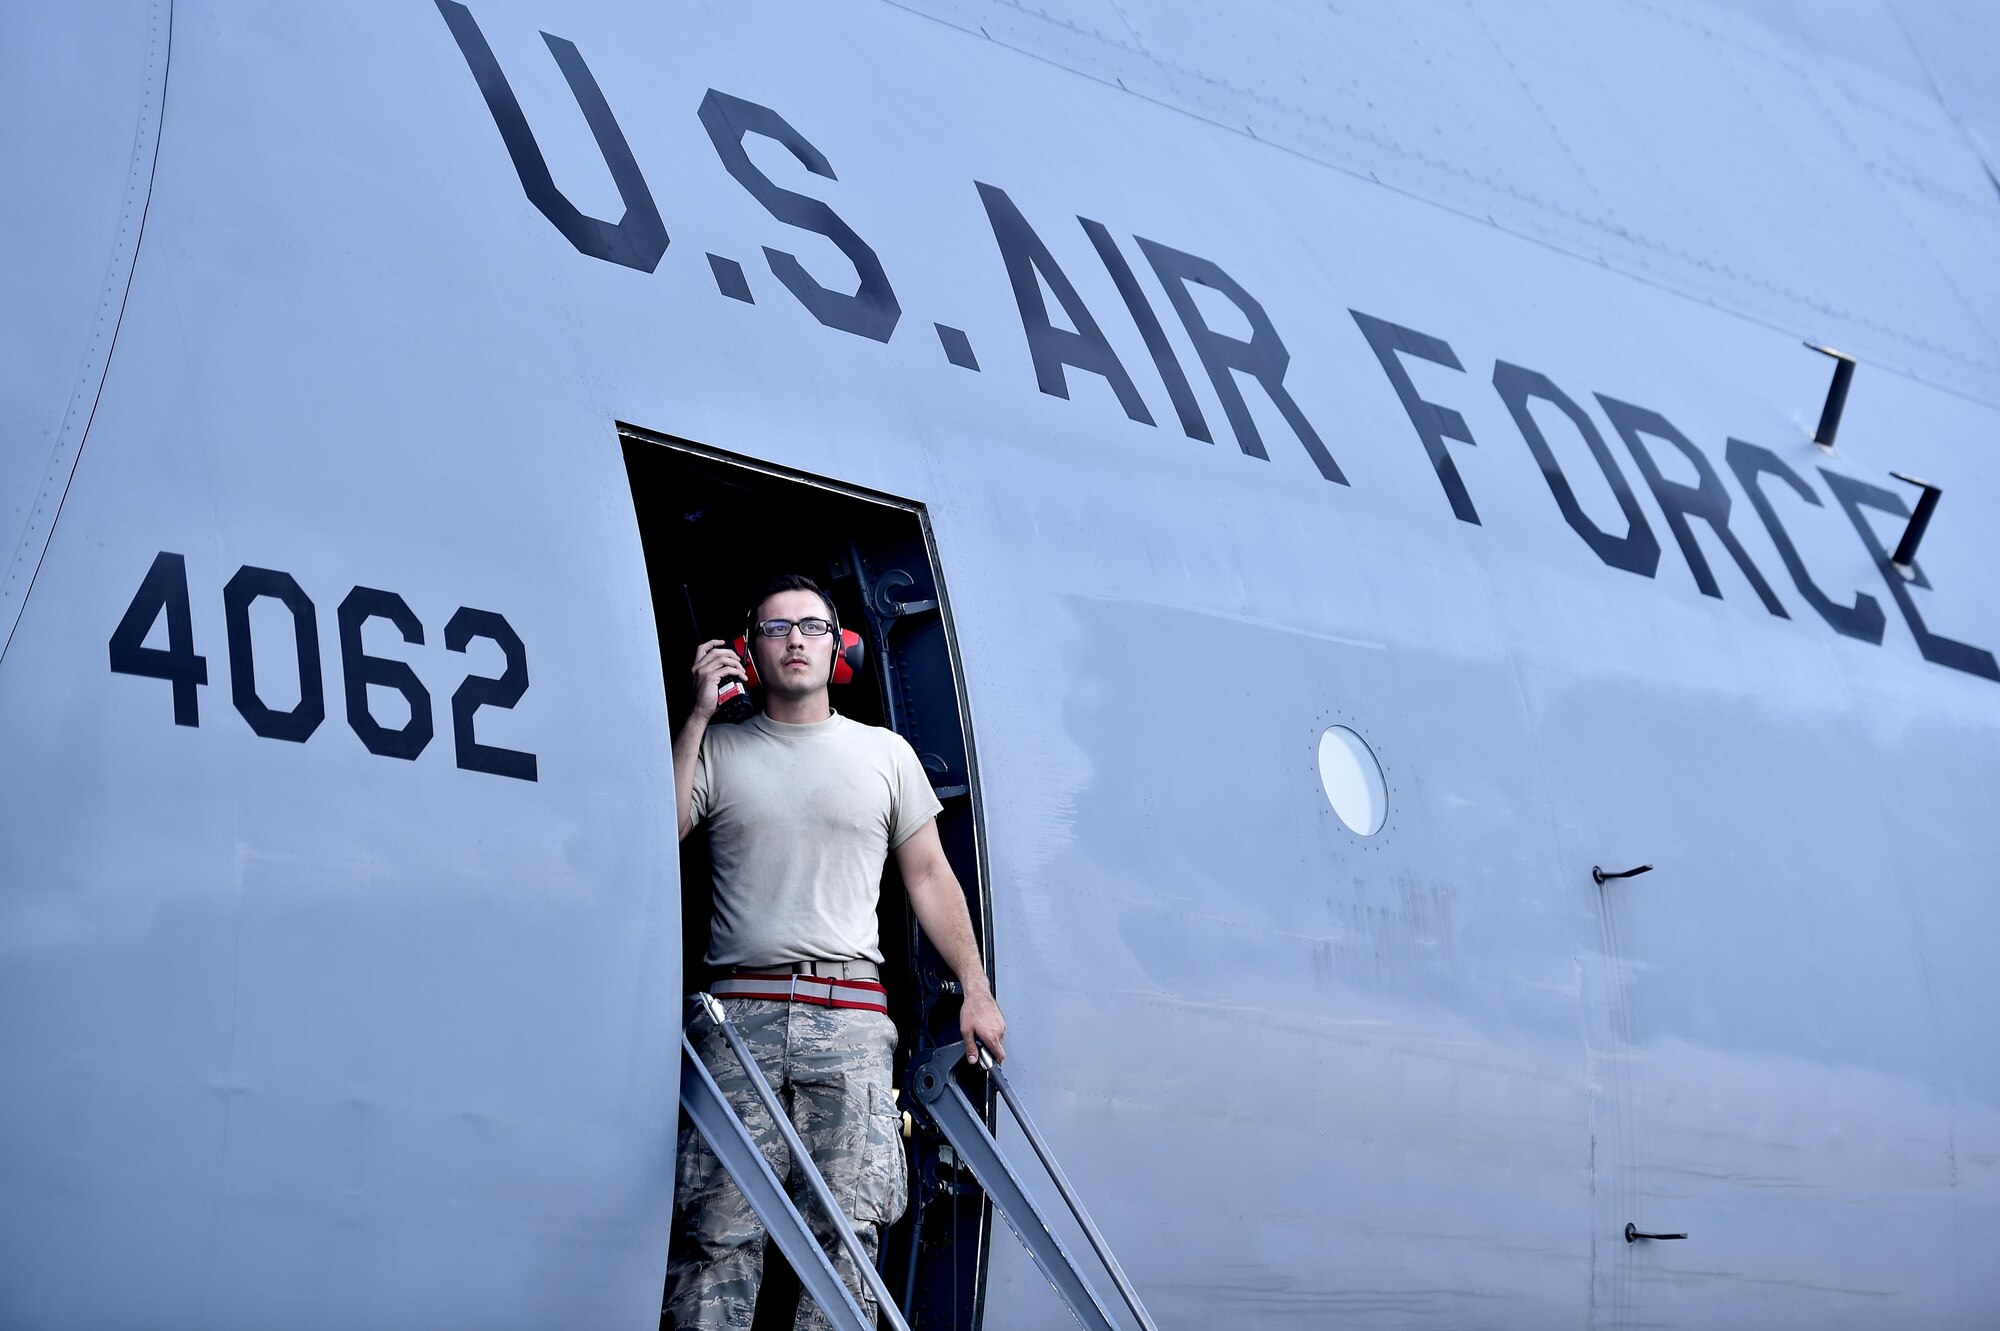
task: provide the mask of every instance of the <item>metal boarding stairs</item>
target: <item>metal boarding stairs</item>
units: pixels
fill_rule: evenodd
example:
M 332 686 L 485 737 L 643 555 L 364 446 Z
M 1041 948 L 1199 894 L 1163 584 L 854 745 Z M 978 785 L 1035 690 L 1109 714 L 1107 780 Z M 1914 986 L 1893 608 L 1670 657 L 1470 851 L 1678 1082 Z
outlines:
M 954 1078 L 953 1069 L 966 1057 L 962 1043 L 937 1048 L 911 1075 L 916 1096 L 1085 1331 L 1122 1331 L 1021 1183 L 1013 1167 Z M 680 1102 L 703 1139 L 716 1154 L 835 1331 L 875 1331 L 777 1176 L 683 1033 Z M 863 1277 L 893 1331 L 911 1330 L 743 1040 L 714 996 L 697 994 L 698 1014 L 719 1028 L 788 1147 L 793 1165 Z M 1158 1330 L 1000 1068 L 981 1049 L 980 1065 L 991 1079 L 1142 1331 Z

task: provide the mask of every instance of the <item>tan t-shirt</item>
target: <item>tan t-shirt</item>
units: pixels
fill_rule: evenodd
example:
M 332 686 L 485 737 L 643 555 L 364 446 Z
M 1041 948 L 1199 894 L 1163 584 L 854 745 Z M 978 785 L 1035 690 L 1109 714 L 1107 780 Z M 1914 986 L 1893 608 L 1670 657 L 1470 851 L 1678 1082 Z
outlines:
M 739 724 L 712 726 L 704 737 L 693 783 L 692 820 L 708 822 L 714 873 L 714 914 L 707 960 L 711 966 L 766 966 L 806 960 L 882 960 L 876 912 L 887 852 L 917 832 L 942 809 L 912 748 L 898 733 L 835 716 L 806 725 L 777 722 L 761 714 Z

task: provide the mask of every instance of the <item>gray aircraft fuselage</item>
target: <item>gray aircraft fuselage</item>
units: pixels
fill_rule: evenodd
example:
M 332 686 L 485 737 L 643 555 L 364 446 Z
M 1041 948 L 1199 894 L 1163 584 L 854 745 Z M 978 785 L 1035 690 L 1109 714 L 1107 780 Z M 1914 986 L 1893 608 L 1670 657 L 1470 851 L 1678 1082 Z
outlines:
M 2000 183 L 2000 19 L 1974 4 L 1848 5 L 1832 18 L 1746 2 L 1228 8 L 1083 0 L 1048 11 L 990 0 L 763 7 L 400 0 L 345 6 L 98 0 L 0 15 L 0 337 L 0 1328 L 650 1326 L 657 1314 L 672 1202 L 683 966 L 661 581 L 702 585 L 718 568 L 648 569 L 646 532 L 686 514 L 636 501 L 626 454 L 662 441 L 901 502 L 925 524 L 976 773 L 967 782 L 1011 1074 L 1161 1326 L 1991 1326 L 2000 1308 L 2000 1058 L 1996 1058 L 2000 747 Z M 1362 836 L 1332 807 L 1318 758 L 1328 727 L 1351 728 L 1379 759 L 1387 818 Z M 1048 1285 L 1003 1231 L 981 1277 L 985 1328 L 1063 1325 Z M 714 541 L 714 564 L 748 566 L 813 534 L 755 513 Z M 1835 444 L 1813 442 L 1833 365 L 1809 341 L 1859 359 Z M 1893 560 L 1921 491 L 1892 472 L 1943 490 L 1913 567 Z

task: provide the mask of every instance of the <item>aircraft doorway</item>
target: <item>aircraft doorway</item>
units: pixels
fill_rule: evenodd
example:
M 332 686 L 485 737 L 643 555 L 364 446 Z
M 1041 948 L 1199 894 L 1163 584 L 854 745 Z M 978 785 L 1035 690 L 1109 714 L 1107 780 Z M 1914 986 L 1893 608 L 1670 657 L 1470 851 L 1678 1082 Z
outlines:
M 620 433 L 645 552 L 671 723 L 677 728 L 691 705 L 690 665 L 698 642 L 740 634 L 754 591 L 776 573 L 800 571 L 830 590 L 842 625 L 861 634 L 867 657 L 856 682 L 834 690 L 834 708 L 855 720 L 894 729 L 912 743 L 944 808 L 937 820 L 941 841 L 966 894 L 989 974 L 992 970 L 991 918 L 972 743 L 936 551 L 922 506 L 621 425 Z M 991 1211 L 935 1130 L 915 1114 L 915 1129 L 906 1139 L 912 1192 L 909 1208 L 882 1244 L 881 1272 L 914 1331 L 975 1331 L 982 1308 Z M 890 1011 L 900 1034 L 895 1085 L 904 1087 L 911 1058 L 958 1039 L 956 987 L 950 971 L 916 928 L 892 858 L 886 869 L 879 920 Z M 711 906 L 711 874 L 705 835 L 698 829 L 682 846 L 683 971 L 691 991 L 707 982 L 703 966 Z M 755 1331 L 790 1328 L 799 1285 L 774 1246 L 769 1246 Z M 906 1112 L 915 1110 L 906 1092 L 898 1101 Z

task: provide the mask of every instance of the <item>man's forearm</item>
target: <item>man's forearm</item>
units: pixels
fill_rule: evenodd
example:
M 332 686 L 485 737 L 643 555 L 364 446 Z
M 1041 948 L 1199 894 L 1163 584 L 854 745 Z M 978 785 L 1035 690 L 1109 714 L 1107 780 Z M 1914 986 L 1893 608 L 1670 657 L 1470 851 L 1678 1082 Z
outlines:
M 968 1062 L 977 1063 L 983 1056 L 997 1063 L 1005 1060 L 1006 1021 L 992 994 L 974 935 L 964 894 L 953 872 L 942 866 L 919 880 L 906 882 L 911 904 L 923 931 L 959 979 L 963 999 L 958 1020 Z
M 965 896 L 955 876 L 948 871 L 906 886 L 911 904 L 923 932 L 958 978 L 965 994 L 990 993 L 983 961 L 971 924 Z
M 701 746 L 708 724 L 708 718 L 690 714 L 676 734 L 673 747 L 673 759 L 677 812 L 678 837 L 683 840 L 691 829 L 692 789 Z

